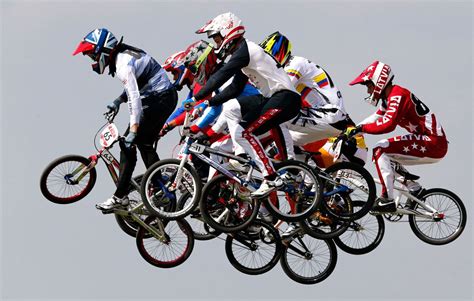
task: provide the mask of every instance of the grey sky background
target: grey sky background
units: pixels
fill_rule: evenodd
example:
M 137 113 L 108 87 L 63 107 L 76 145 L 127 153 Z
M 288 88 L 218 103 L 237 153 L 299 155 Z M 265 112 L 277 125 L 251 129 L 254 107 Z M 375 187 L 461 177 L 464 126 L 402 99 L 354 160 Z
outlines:
M 101 1 L 1 1 L 1 248 L 1 296 L 5 299 L 63 300 L 68 299 L 160 299 L 164 300 L 193 299 L 217 300 L 232 299 L 252 300 L 263 299 L 294 300 L 313 299 L 472 299 L 472 293 L 472 179 L 472 88 L 473 6 L 471 1 L 156 1 Z M 328 71 L 342 92 L 346 107 L 355 121 L 360 121 L 375 109 L 363 101 L 367 91 L 361 86 L 351 87 L 347 84 L 375 59 L 388 63 L 396 74 L 395 82 L 411 90 L 436 113 L 450 141 L 448 155 L 439 164 L 409 167 L 410 171 L 421 176 L 424 187 L 443 187 L 456 192 L 468 208 L 468 224 L 462 236 L 451 244 L 439 247 L 426 244 L 416 238 L 407 223 L 387 224 L 385 236 L 378 249 L 364 256 L 351 256 L 339 250 L 336 269 L 328 279 L 318 285 L 304 286 L 291 281 L 278 265 L 270 272 L 260 276 L 246 276 L 233 268 L 225 256 L 223 240 L 196 242 L 193 254 L 183 265 L 169 270 L 154 268 L 140 257 L 133 239 L 121 232 L 112 216 L 104 216 L 93 207 L 111 195 L 114 187 L 103 165 L 97 166 L 98 182 L 88 197 L 73 205 L 63 206 L 50 203 L 39 192 L 39 177 L 44 167 L 55 158 L 67 154 L 90 155 L 94 153 L 92 137 L 103 122 L 102 115 L 106 105 L 122 92 L 121 82 L 107 75 L 98 76 L 91 70 L 89 58 L 70 55 L 85 34 L 97 27 L 106 27 L 127 43 L 144 49 L 160 62 L 200 38 L 194 31 L 216 15 L 231 10 L 244 21 L 248 39 L 259 43 L 267 34 L 280 30 L 293 42 L 293 53 L 314 60 Z M 169 158 L 179 136 L 173 132 L 160 142 L 159 153 L 162 158 Z M 124 129 L 129 119 L 124 106 L 118 119 L 119 128 Z M 367 137 L 369 147 L 392 134 Z M 140 161 L 136 173 L 145 171 Z M 373 164 L 369 162 L 367 167 L 374 174 Z

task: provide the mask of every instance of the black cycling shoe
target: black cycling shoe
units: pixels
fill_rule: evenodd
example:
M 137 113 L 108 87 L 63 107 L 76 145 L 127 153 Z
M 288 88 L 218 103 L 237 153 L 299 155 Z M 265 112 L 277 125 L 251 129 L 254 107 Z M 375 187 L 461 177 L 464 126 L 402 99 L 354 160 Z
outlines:
M 374 206 L 372 209 L 373 211 L 384 212 L 394 212 L 396 211 L 396 207 L 395 202 L 393 199 L 389 199 L 384 197 L 380 197 L 375 200 Z

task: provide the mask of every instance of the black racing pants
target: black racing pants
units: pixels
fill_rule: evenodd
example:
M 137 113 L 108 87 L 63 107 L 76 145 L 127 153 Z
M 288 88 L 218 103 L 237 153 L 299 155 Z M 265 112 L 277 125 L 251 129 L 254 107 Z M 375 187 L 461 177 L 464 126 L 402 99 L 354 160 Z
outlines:
M 142 105 L 143 109 L 138 128 L 137 136 L 134 142 L 136 146 L 129 149 L 121 146 L 120 164 L 118 184 L 114 195 L 119 198 L 122 198 L 129 193 L 129 183 L 131 179 L 136 165 L 137 157 L 136 149 L 138 148 L 146 168 L 159 161 L 159 157 L 154 146 L 157 137 L 165 122 L 174 110 L 177 104 L 178 96 L 175 88 L 171 88 L 162 92 L 150 95 L 149 97 L 142 99 Z M 129 133 L 129 128 L 126 129 L 125 136 Z

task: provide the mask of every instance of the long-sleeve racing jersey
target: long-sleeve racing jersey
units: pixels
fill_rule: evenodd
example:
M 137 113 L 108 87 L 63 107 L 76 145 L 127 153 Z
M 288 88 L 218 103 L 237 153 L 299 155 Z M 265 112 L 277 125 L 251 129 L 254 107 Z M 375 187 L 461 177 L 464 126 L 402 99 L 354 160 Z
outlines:
M 426 105 L 412 93 L 408 90 L 395 84 L 387 98 L 386 103 L 382 102 L 377 112 L 370 117 L 379 116 L 375 121 L 362 124 L 361 127 L 363 132 L 373 134 L 383 134 L 393 131 L 398 124 L 412 134 L 421 135 L 444 136 L 444 131 L 439 121 Z M 365 120 L 375 119 L 369 118 Z
M 142 110 L 142 105 L 140 97 L 144 98 L 153 93 L 158 93 L 173 87 L 165 72 L 157 62 L 150 56 L 144 52 L 128 49 L 117 54 L 116 63 L 116 76 L 121 81 L 124 86 L 125 90 L 119 97 L 123 103 L 128 100 L 128 105 L 130 116 L 130 125 L 139 123 Z
M 311 107 L 316 108 L 329 104 L 335 105 L 346 112 L 344 106 L 342 95 L 327 72 L 322 68 L 309 60 L 305 58 L 297 56 L 292 56 L 289 61 L 285 66 L 285 70 L 289 76 L 292 83 L 301 95 L 303 100 L 307 102 Z
M 259 90 L 264 97 L 270 97 L 278 91 L 285 90 L 296 91 L 284 69 L 279 67 L 272 57 L 266 53 L 259 45 L 247 40 L 243 40 L 225 65 L 210 77 L 205 85 L 195 96 L 197 100 L 201 99 L 209 95 L 233 76 L 235 76 L 231 84 L 220 93 L 213 97 L 209 102 L 211 106 L 216 106 L 238 96 L 244 88 L 246 83 L 249 81 Z

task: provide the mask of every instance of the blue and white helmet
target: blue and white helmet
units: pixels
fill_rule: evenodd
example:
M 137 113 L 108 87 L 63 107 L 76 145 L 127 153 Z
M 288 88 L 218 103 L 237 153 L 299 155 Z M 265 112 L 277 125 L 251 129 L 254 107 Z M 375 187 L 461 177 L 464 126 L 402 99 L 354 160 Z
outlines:
M 92 69 L 99 74 L 102 74 L 107 66 L 109 65 L 110 59 L 110 54 L 114 48 L 118 45 L 118 42 L 114 35 L 111 32 L 104 28 L 98 28 L 87 34 L 84 38 L 79 44 L 73 54 L 83 53 L 83 55 L 88 55 L 94 62 L 92 65 Z

